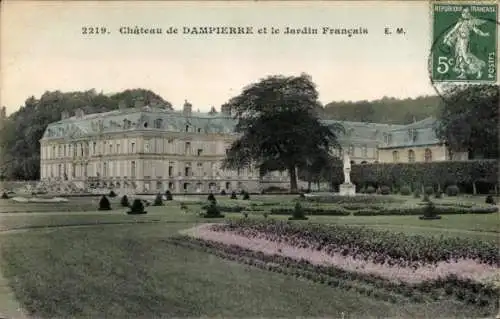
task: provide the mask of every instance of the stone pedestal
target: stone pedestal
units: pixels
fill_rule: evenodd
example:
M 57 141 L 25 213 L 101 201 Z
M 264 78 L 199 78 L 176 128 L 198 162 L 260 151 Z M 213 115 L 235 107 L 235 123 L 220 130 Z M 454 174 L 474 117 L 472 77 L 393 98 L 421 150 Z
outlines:
M 355 185 L 351 183 L 347 184 L 343 183 L 345 184 L 341 184 L 339 190 L 339 194 L 342 196 L 355 196 L 356 192 Z

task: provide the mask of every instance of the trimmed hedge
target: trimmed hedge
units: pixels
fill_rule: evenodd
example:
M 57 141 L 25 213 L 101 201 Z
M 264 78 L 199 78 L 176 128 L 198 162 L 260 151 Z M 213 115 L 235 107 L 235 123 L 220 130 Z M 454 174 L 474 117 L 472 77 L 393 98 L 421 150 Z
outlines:
M 480 181 L 493 184 L 497 184 L 499 179 L 498 169 L 499 165 L 499 160 L 495 159 L 485 159 L 483 160 L 455 161 L 447 161 L 424 163 L 425 162 L 409 163 L 399 163 L 355 164 L 351 166 L 351 179 L 354 184 L 361 185 L 388 185 L 392 187 L 399 188 L 405 185 L 412 185 L 413 190 L 422 185 L 441 185 L 442 188 L 447 185 L 470 184 Z M 342 167 L 334 167 L 330 175 L 332 184 L 341 184 L 343 181 Z
M 333 195 L 335 196 L 322 196 L 306 197 L 306 200 L 311 202 L 326 203 L 342 204 L 349 203 L 367 204 L 382 203 L 402 203 L 406 200 L 393 197 L 380 196 L 376 195 L 368 195 L 346 196 L 339 196 Z

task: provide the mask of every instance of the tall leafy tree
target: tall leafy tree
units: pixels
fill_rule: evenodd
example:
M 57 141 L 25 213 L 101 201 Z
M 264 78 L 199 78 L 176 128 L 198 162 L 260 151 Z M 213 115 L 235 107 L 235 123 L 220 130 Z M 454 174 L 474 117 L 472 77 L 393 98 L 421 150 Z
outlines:
M 320 122 L 317 115 L 318 110 L 321 109 L 316 88 L 310 76 L 305 73 L 297 77 L 271 76 L 256 83 L 251 84 L 244 88 L 241 94 L 231 99 L 227 104 L 232 110 L 237 123 L 235 130 L 240 136 L 231 146 L 223 163 L 223 169 L 238 169 L 253 164 L 260 168 L 261 175 L 274 170 L 288 171 L 290 178 L 290 191 L 297 192 L 297 178 L 296 169 L 305 166 L 320 154 L 325 156 L 329 155 L 332 148 L 340 148 L 335 131 L 341 127 L 327 127 Z
M 471 157 L 499 158 L 499 144 L 498 140 L 499 134 L 499 85 L 466 85 L 449 87 L 443 95 L 443 101 L 436 130 L 436 134 L 445 141 L 452 151 L 459 152 L 468 151 Z

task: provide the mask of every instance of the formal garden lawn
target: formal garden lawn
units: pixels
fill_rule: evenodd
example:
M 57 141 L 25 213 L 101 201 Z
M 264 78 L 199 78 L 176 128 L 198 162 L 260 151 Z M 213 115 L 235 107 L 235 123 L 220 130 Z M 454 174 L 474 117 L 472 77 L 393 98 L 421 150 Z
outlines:
M 117 198 L 111 200 L 113 211 L 92 210 L 97 204 L 98 198 L 75 199 L 72 210 L 70 204 L 37 204 L 21 204 L 0 200 L 0 222 L 1 268 L 19 302 L 32 315 L 43 318 L 66 317 L 152 317 L 221 316 L 234 317 L 323 316 L 353 318 L 366 317 L 457 317 L 468 318 L 486 315 L 483 310 L 451 299 L 437 302 L 388 302 L 349 290 L 322 285 L 311 281 L 261 269 L 219 257 L 207 252 L 173 244 L 166 239 L 180 235 L 179 231 L 207 222 L 223 221 L 219 219 L 205 219 L 198 216 L 205 197 L 198 200 L 182 200 L 188 210 L 180 208 L 180 201 L 165 202 L 165 206 L 145 208 L 149 214 L 138 216 L 126 215 Z M 416 216 L 309 216 L 309 223 L 360 225 L 414 234 L 454 236 L 494 241 L 498 238 L 499 213 L 481 214 L 444 215 L 442 220 L 422 221 Z M 261 211 L 248 211 L 248 219 L 264 219 L 263 213 L 276 206 L 288 205 L 296 196 L 253 196 L 250 201 L 232 200 L 216 196 L 220 206 L 248 205 L 253 202 L 266 208 Z M 224 212 L 226 220 L 243 219 L 243 212 Z M 267 219 L 287 219 L 287 215 L 269 215 Z M 442 201 L 474 202 L 466 198 L 448 199 Z

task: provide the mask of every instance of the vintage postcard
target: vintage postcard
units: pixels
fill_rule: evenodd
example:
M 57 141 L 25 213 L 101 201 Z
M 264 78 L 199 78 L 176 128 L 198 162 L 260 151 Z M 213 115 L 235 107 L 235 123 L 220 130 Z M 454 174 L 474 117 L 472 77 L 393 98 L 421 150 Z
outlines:
M 499 313 L 500 287 L 499 264 L 500 195 L 499 178 L 499 1 L 39 1 L 9 0 L 0 4 L 0 318 L 239 318 L 314 317 L 337 318 L 495 318 Z

